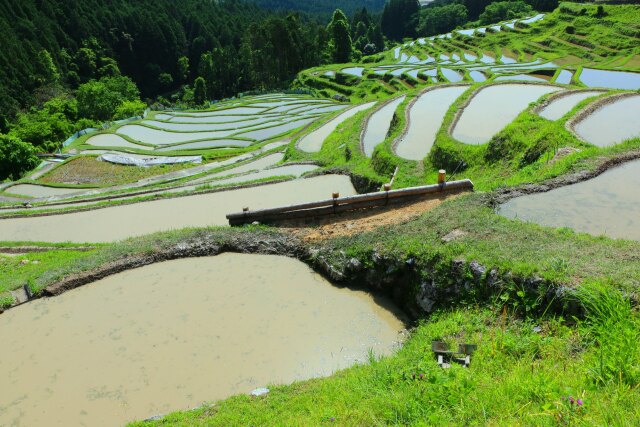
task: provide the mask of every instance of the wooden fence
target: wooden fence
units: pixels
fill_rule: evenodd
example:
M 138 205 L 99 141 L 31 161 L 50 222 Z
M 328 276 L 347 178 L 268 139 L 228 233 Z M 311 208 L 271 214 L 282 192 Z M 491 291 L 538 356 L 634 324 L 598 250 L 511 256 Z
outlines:
M 229 214 L 226 216 L 231 226 L 236 226 L 254 222 L 269 223 L 283 220 L 307 218 L 361 209 L 384 206 L 430 196 L 436 196 L 467 191 L 473 191 L 473 184 L 469 179 L 443 183 L 438 184 L 394 190 L 390 190 L 389 186 L 385 186 L 385 190 L 379 192 L 343 197 L 339 197 L 339 193 L 334 193 L 332 198 L 313 202 L 267 209 L 256 210 L 252 211 L 249 207 L 244 207 L 242 212 Z

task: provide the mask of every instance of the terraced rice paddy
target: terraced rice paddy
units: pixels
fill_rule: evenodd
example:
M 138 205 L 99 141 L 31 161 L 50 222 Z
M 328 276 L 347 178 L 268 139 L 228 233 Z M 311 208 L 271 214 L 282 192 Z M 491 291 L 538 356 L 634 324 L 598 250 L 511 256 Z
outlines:
M 248 393 L 257 387 L 329 375 L 335 371 L 366 360 L 370 348 L 377 355 L 388 354 L 397 346 L 404 324 L 393 313 L 377 304 L 368 293 L 334 287 L 304 264 L 291 258 L 262 255 L 223 254 L 215 257 L 174 260 L 123 272 L 53 298 L 33 301 L 2 315 L 0 319 L 0 335 L 10 352 L 4 356 L 0 371 L 4 386 L 0 388 L 0 425 L 11 425 L 19 417 L 21 425 L 73 425 L 112 426 L 180 409 L 187 409 L 237 393 Z M 30 333 L 24 334 L 24 325 L 29 325 Z
M 573 73 L 569 71 L 565 70 L 561 70 L 555 81 L 555 83 L 560 84 L 566 84 L 566 85 L 570 84 L 573 76 Z
M 353 67 L 351 68 L 346 68 L 342 70 L 343 73 L 351 75 L 358 77 L 362 77 L 364 68 L 362 67 Z
M 4 192 L 34 198 L 43 198 L 55 196 L 66 195 L 77 193 L 83 191 L 82 189 L 64 188 L 60 188 L 47 186 L 28 184 L 18 184 L 7 188 Z
M 346 104 L 340 104 L 324 99 L 316 99 L 304 96 L 281 96 L 275 95 L 268 97 L 252 97 L 220 104 L 207 111 L 171 111 L 159 113 L 139 122 L 128 124 L 115 128 L 112 132 L 93 136 L 87 139 L 86 144 L 100 148 L 131 149 L 154 151 L 197 150 L 202 151 L 228 147 L 247 147 L 254 143 L 261 142 L 275 138 L 305 126 L 321 118 L 325 115 L 345 108 Z
M 303 137 L 298 143 L 298 148 L 303 151 L 308 152 L 319 152 L 325 140 L 338 126 L 346 120 L 352 117 L 358 113 L 366 110 L 372 107 L 377 103 L 373 102 L 370 102 L 352 108 L 339 115 L 319 128 Z
M 201 227 L 215 225 L 227 225 L 226 214 L 239 210 L 248 205 L 252 210 L 313 201 L 326 198 L 336 191 L 345 196 L 356 194 L 348 176 L 325 175 L 319 177 L 256 187 L 138 203 L 105 208 L 89 211 L 48 216 L 5 219 L 0 219 L 0 235 L 6 240 L 27 241 L 62 242 L 68 241 L 81 242 L 112 242 L 135 236 L 139 236 L 159 231 L 191 227 Z
M 367 126 L 363 134 L 362 143 L 362 147 L 363 151 L 367 157 L 371 157 L 376 146 L 383 142 L 387 135 L 390 127 L 393 116 L 398 106 L 403 102 L 406 97 L 404 96 L 400 96 L 382 107 L 371 115 L 367 123 Z
M 640 73 L 636 73 L 616 71 L 602 70 L 584 68 L 581 73 L 579 78 L 582 83 L 589 87 L 598 87 L 616 89 L 635 90 L 640 89 Z
M 531 103 L 544 95 L 561 89 L 558 87 L 542 85 L 503 84 L 482 88 L 472 99 L 468 106 L 464 108 L 452 132 L 452 136 L 462 142 L 469 144 L 482 144 L 487 142 L 508 124 L 515 119 L 517 115 Z
M 100 135 L 91 136 L 88 140 L 87 138 L 86 144 L 93 146 L 102 147 L 121 148 L 125 149 L 129 148 L 138 149 L 147 149 L 151 148 L 143 145 L 135 144 L 130 142 L 120 136 L 112 134 L 98 134 Z
M 539 115 L 550 120 L 558 120 L 561 118 L 574 108 L 577 104 L 586 99 L 597 96 L 602 94 L 602 92 L 594 91 L 581 91 L 560 96 L 553 99 L 544 107 L 539 111 Z
M 598 146 L 608 146 L 617 144 L 627 139 L 640 137 L 640 95 L 635 95 L 615 100 L 615 101 L 604 105 L 591 114 L 584 118 L 574 125 L 575 132 L 583 139 L 588 142 Z
M 459 96 L 467 90 L 466 86 L 446 86 L 431 90 L 421 95 L 411 107 L 409 111 L 409 126 L 406 134 L 401 137 L 396 146 L 395 151 L 398 156 L 410 160 L 422 160 L 428 153 L 435 140 L 435 137 L 442 124 L 442 121 L 449 107 Z
M 640 169 L 640 161 L 635 160 L 610 170 L 592 179 L 543 193 L 530 195 L 513 199 L 502 206 L 499 212 L 503 216 L 555 227 L 569 227 L 578 231 L 585 232 L 595 235 L 605 235 L 610 237 L 636 240 L 640 241 Z

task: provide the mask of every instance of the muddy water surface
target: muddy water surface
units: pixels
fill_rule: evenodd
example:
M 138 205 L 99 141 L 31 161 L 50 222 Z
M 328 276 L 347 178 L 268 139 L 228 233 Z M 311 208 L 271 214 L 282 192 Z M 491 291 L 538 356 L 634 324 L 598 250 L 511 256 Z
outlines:
M 557 87 L 544 85 L 503 84 L 486 87 L 477 93 L 462 113 L 458 122 L 453 130 L 453 137 L 467 144 L 482 144 L 487 142 L 497 133 L 517 117 L 529 104 L 544 95 L 561 89 Z
M 334 118 L 319 128 L 300 139 L 298 143 L 298 148 L 306 152 L 316 152 L 320 151 L 325 139 L 342 123 L 358 113 L 374 106 L 377 102 L 370 102 L 353 107 Z
M 88 211 L 40 217 L 0 219 L 0 241 L 91 242 L 111 242 L 164 230 L 219 225 L 227 225 L 226 214 L 240 211 L 246 206 L 255 209 L 269 208 L 330 198 L 333 191 L 345 196 L 357 194 L 348 176 L 326 175 L 313 178 L 243 189 L 138 203 Z
M 54 196 L 65 195 L 87 191 L 87 189 L 77 188 L 60 188 L 37 185 L 29 184 L 16 184 L 4 190 L 8 193 L 37 198 L 42 198 Z
M 557 98 L 553 100 L 539 112 L 539 115 L 550 120 L 558 120 L 570 111 L 580 102 L 590 97 L 596 96 L 602 93 L 597 91 L 582 91 Z
M 404 100 L 406 96 L 401 96 L 387 104 L 371 115 L 363 136 L 363 150 L 367 157 L 371 157 L 376 146 L 384 141 L 388 133 L 393 116 L 397 108 Z
M 640 137 L 640 95 L 619 99 L 613 102 L 600 108 L 576 124 L 574 128 L 577 134 L 586 141 L 598 146 L 607 146 L 614 145 L 628 139 L 636 137 Z
M 0 425 L 31 426 L 113 426 L 171 411 L 192 408 L 203 403 L 273 383 L 285 383 L 330 374 L 334 371 L 366 360 L 369 348 L 377 354 L 388 354 L 396 347 L 403 324 L 392 312 L 381 307 L 367 294 L 334 287 L 299 261 L 283 257 L 259 255 L 224 254 L 216 257 L 175 260 L 121 273 L 50 299 L 37 300 L 0 315 L 0 339 L 10 350 L 0 360 L 0 377 L 4 379 L 0 392 Z
M 395 150 L 397 155 L 403 158 L 411 160 L 421 160 L 429 153 L 446 112 L 454 101 L 469 88 L 466 86 L 454 86 L 450 87 L 444 86 L 443 87 L 428 91 L 419 97 L 417 101 L 413 104 L 409 113 L 409 128 L 407 132 L 399 141 Z
M 137 149 L 148 150 L 152 149 L 152 147 L 136 144 L 130 142 L 120 136 L 113 134 L 100 134 L 91 137 L 86 140 L 86 144 L 94 146 L 104 147 L 125 148 L 132 148 Z
M 554 227 L 568 227 L 595 235 L 606 235 L 610 237 L 636 240 L 640 241 L 640 169 L 640 161 L 637 160 L 612 169 L 592 179 L 544 193 L 535 194 L 512 199 L 501 207 L 500 214 L 509 218 L 514 218 Z

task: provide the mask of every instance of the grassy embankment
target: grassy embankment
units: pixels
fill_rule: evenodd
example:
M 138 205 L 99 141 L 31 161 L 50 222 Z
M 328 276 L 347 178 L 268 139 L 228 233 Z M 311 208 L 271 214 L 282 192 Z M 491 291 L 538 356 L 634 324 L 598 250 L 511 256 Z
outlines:
M 435 264 L 444 284 L 453 260 L 478 261 L 489 269 L 494 268 L 523 276 L 538 276 L 569 287 L 587 283 L 581 296 L 590 316 L 577 322 L 553 314 L 520 316 L 535 304 L 514 290 L 489 301 L 467 300 L 466 305 L 441 312 L 416 327 L 407 343 L 393 356 L 380 359 L 372 356 L 369 365 L 353 367 L 328 378 L 274 387 L 266 397 L 237 396 L 192 412 L 176 413 L 154 425 L 384 425 L 388 424 L 611 425 L 636 425 L 640 420 L 639 366 L 640 358 L 638 316 L 616 292 L 635 293 L 640 281 L 640 244 L 520 223 L 499 217 L 486 204 L 481 193 L 449 201 L 412 222 L 386 227 L 362 235 L 329 240 L 319 250 L 336 264 L 354 256 L 367 263 L 375 253 L 404 260 L 412 258 L 419 264 Z M 447 136 L 446 129 L 456 109 L 452 106 L 432 152 L 452 155 L 451 166 L 463 159 L 468 165 L 458 176 L 472 178 L 480 190 L 546 179 L 574 170 L 591 167 L 598 159 L 640 146 L 639 139 L 606 150 L 587 146 L 564 129 L 564 120 L 549 122 L 527 111 L 488 144 L 477 147 L 465 146 Z M 384 144 L 377 149 L 371 164 L 358 150 L 361 125 L 367 113 L 361 113 L 343 124 L 316 155 L 304 155 L 288 149 L 289 159 L 317 159 L 327 167 L 349 169 L 383 183 L 396 165 L 400 165 L 398 187 L 432 181 L 434 170 L 442 166 L 429 157 L 423 162 L 408 162 L 394 156 L 390 145 L 404 127 L 404 107 L 411 101 L 409 96 L 398 111 L 398 120 Z M 267 228 L 187 230 L 161 234 L 100 247 L 91 253 L 68 253 L 63 257 L 54 256 L 22 271 L 18 260 L 7 268 L 10 289 L 28 282 L 35 292 L 72 272 L 85 271 L 132 254 L 153 252 L 186 240 L 212 236 L 222 242 L 239 233 L 275 233 Z M 431 356 L 430 341 L 435 338 L 479 344 L 471 369 L 440 370 Z M 511 49 L 524 51 L 527 28 L 499 36 Z M 610 17 L 629 27 L 629 10 L 606 5 Z M 549 161 L 557 148 L 572 146 L 582 151 L 553 163 Z M 441 238 L 455 229 L 465 232 L 463 236 L 446 244 Z M 614 38 L 608 31 L 593 37 L 602 44 Z M 534 162 L 523 161 L 532 150 L 539 150 Z M 569 18 L 556 16 L 558 29 Z M 583 28 L 578 16 L 572 18 L 576 28 Z M 625 51 L 630 63 L 634 54 Z M 45 275 L 35 270 L 47 267 Z

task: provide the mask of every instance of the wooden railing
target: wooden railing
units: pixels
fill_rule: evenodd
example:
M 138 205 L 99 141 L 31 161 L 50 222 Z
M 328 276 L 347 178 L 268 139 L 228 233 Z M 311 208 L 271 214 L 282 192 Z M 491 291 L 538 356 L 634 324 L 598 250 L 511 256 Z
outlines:
M 391 190 L 389 186 L 385 186 L 385 190 L 379 192 L 343 197 L 339 197 L 339 193 L 334 193 L 332 198 L 308 203 L 252 211 L 249 207 L 244 207 L 242 212 L 229 214 L 226 216 L 231 226 L 241 225 L 254 222 L 267 223 L 284 220 L 304 218 L 326 215 L 354 210 L 383 206 L 429 196 L 436 196 L 467 191 L 473 191 L 473 184 L 469 179 L 447 182 L 432 185 Z

